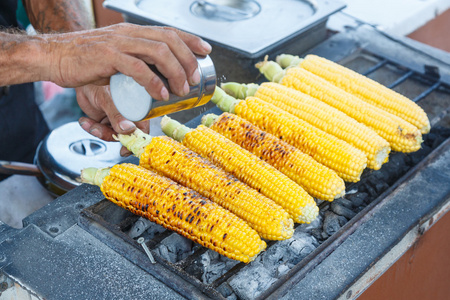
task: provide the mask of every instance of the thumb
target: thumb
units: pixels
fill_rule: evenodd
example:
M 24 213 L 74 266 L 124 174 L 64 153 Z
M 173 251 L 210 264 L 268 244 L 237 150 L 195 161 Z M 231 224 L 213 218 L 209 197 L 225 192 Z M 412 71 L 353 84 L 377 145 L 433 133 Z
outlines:
M 119 112 L 115 106 L 110 93 L 109 89 L 107 89 L 107 93 L 103 93 L 102 105 L 101 105 L 112 127 L 117 133 L 124 134 L 128 134 L 132 133 L 136 129 L 136 125 L 131 121 L 122 116 Z
M 131 134 L 136 129 L 136 125 L 131 121 L 122 116 L 117 110 L 114 105 L 115 104 L 112 104 L 112 108 L 105 110 L 105 112 L 111 124 L 111 125 L 116 132 L 122 134 Z

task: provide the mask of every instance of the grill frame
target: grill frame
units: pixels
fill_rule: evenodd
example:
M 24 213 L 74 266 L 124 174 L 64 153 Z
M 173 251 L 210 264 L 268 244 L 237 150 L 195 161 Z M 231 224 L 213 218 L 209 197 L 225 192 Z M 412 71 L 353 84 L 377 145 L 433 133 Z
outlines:
M 422 185 L 428 183 L 419 179 L 432 172 L 435 164 L 450 155 L 450 138 L 398 181 L 346 224 L 339 232 L 333 235 L 261 295 L 257 298 L 279 299 L 280 297 L 293 298 L 316 298 L 333 299 L 346 294 L 359 279 L 370 270 L 373 264 L 385 257 L 407 234 L 434 217 L 444 209 L 448 209 L 450 187 L 443 187 L 437 195 L 427 198 L 427 204 L 416 200 L 418 206 L 413 219 L 400 219 L 405 226 L 402 231 L 394 232 L 376 242 L 383 242 L 383 246 L 367 256 L 354 258 L 351 265 L 342 266 L 341 261 L 347 259 L 343 252 L 350 253 L 367 242 L 366 225 L 379 219 L 383 220 L 392 205 L 401 204 L 407 207 L 408 201 L 400 196 L 403 190 L 410 188 L 413 183 L 418 181 Z M 193 282 L 183 274 L 179 275 L 179 269 L 159 263 L 155 265 L 151 264 L 141 246 L 116 227 L 106 222 L 95 210 L 106 204 L 101 201 L 103 197 L 97 188 L 84 185 L 58 199 L 24 220 L 24 230 L 13 230 L 0 224 L 0 270 L 44 298 L 51 299 L 53 289 L 46 284 L 50 280 L 56 280 L 59 276 L 44 278 L 38 282 L 31 278 L 32 274 L 27 269 L 28 265 L 19 262 L 24 258 L 15 254 L 17 249 L 29 238 L 41 245 L 52 248 L 54 242 L 58 250 L 65 238 L 65 233 L 74 230 L 85 233 L 88 241 L 95 238 L 152 276 L 161 282 L 165 283 L 168 290 L 174 290 L 187 298 L 206 299 L 212 298 L 219 299 L 224 298 L 209 287 Z M 375 30 L 363 26 L 347 34 L 337 34 L 308 53 L 318 54 L 342 63 L 367 49 L 392 63 L 401 66 L 412 60 L 410 67 L 413 75 L 424 76 L 432 88 L 439 81 L 439 86 L 430 92 L 434 93 L 438 88 L 447 90 L 450 85 L 450 58 L 431 50 L 438 58 L 423 54 L 428 48 L 413 49 Z M 59 296 L 64 292 L 75 294 L 78 288 L 71 286 L 74 282 L 60 282 Z M 70 249 L 65 252 L 72 256 L 52 258 L 58 260 L 69 259 L 76 262 L 84 253 Z M 87 291 L 96 291 L 98 282 L 84 282 Z M 103 283 L 102 287 L 113 293 L 121 287 Z M 396 49 L 400 43 L 410 58 L 401 56 Z M 200 117 L 188 122 L 188 126 L 193 127 L 199 124 Z M 387 49 L 378 51 L 374 44 L 381 43 Z M 450 178 L 450 174 L 443 172 L 438 179 Z M 442 118 L 437 116 L 430 121 L 436 125 Z M 444 167 L 450 170 L 450 158 Z M 42 266 L 44 270 L 51 270 L 51 266 Z M 378 224 L 377 230 L 381 230 L 385 225 Z M 113 265 L 105 265 L 106 269 L 113 269 Z M 350 239 L 359 242 L 352 246 Z M 42 256 L 47 258 L 45 253 L 35 253 Z M 161 263 L 159 256 L 154 258 Z M 356 292 L 349 297 L 357 296 Z M 378 235 L 371 237 L 382 238 Z
M 419 164 L 410 169 L 401 179 L 391 186 L 348 222 L 336 233 L 331 236 L 315 250 L 286 274 L 282 276 L 268 289 L 256 299 L 262 299 L 271 298 L 275 299 L 284 293 L 276 290 L 285 291 L 289 289 L 287 285 L 301 280 L 325 258 L 334 251 L 365 222 L 369 219 L 374 209 L 382 205 L 397 188 L 408 181 L 410 177 L 423 169 L 440 152 L 439 148 Z M 106 222 L 95 215 L 95 206 L 82 212 L 79 224 L 91 233 L 91 229 L 86 224 L 86 218 L 103 226 L 119 237 L 119 241 L 111 244 L 114 249 L 123 248 L 120 244 L 120 237 L 124 238 L 128 244 L 131 244 L 140 251 L 143 258 L 139 259 L 141 267 L 182 294 L 186 294 L 190 284 L 201 291 L 204 296 L 219 299 L 223 299 L 222 295 L 215 290 L 220 284 L 246 266 L 241 262 L 216 281 L 210 284 L 204 284 L 194 277 L 189 275 L 181 266 L 188 264 L 184 261 L 174 264 L 166 261 L 156 256 L 158 260 L 168 266 L 166 274 L 160 270 L 156 271 L 145 255 L 141 247 L 122 232 L 115 230 Z M 341 63 L 349 62 L 360 56 L 366 57 L 370 60 L 374 61 L 374 65 L 361 74 L 368 76 L 384 67 L 398 68 L 399 72 L 405 73 L 388 87 L 393 88 L 412 78 L 423 82 L 430 87 L 412 100 L 418 103 L 439 88 L 444 88 L 450 92 L 450 86 L 442 81 L 437 69 L 427 64 L 424 74 L 403 65 L 405 61 L 399 61 L 391 56 L 384 53 L 374 53 L 368 49 L 370 44 L 356 48 L 352 48 L 352 52 L 342 59 Z M 221 114 L 220 109 L 213 108 L 185 124 L 193 128 L 200 124 L 201 117 L 205 114 L 210 113 Z M 188 282 L 187 286 L 179 283 L 174 284 L 170 281 L 171 273 L 177 273 Z M 311 53 L 318 54 L 325 48 L 332 47 L 334 42 L 332 38 L 311 51 Z M 119 249 L 118 251 L 135 263 L 132 258 L 128 257 L 126 249 Z M 107 238 L 99 236 L 105 243 L 110 243 L 111 235 Z M 368 170 L 363 173 L 362 182 L 372 171 Z M 350 190 L 358 184 L 349 184 L 346 189 Z M 322 208 L 329 203 L 323 202 L 318 206 Z M 437 124 L 436 120 L 431 119 L 432 123 Z M 334 55 L 338 55 L 339 51 L 334 51 Z M 268 242 L 269 247 L 275 242 Z M 345 47 L 340 48 L 345 51 Z M 197 253 L 195 257 L 201 254 Z

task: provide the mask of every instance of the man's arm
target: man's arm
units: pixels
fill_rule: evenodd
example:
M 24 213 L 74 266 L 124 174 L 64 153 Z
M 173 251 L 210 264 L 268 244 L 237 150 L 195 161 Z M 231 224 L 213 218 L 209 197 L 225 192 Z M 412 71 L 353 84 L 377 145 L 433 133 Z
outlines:
M 90 29 L 94 28 L 93 16 L 90 15 L 88 7 L 86 5 L 86 1 L 80 0 L 22 0 L 30 21 L 34 28 L 38 31 L 43 33 L 58 32 L 66 32 Z
M 12 33 L 0 32 L 0 86 L 4 86 L 14 84 L 44 80 L 42 71 L 40 73 L 40 63 L 42 63 L 44 59 L 43 55 L 47 42 L 38 36 L 29 36 L 21 32 Z

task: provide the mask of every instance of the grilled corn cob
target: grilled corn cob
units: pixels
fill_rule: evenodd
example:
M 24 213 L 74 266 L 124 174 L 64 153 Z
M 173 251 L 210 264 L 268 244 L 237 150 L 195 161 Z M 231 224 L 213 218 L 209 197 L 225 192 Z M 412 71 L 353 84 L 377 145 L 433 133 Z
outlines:
M 268 164 L 246 150 L 209 128 L 201 125 L 195 129 L 191 129 L 166 116 L 162 118 L 161 127 L 164 133 L 180 141 L 190 149 L 205 157 L 228 172 L 274 201 L 286 210 L 295 222 L 300 223 L 308 223 L 314 220 L 318 214 L 318 208 L 313 198 L 309 195 L 297 184 Z
M 84 182 L 100 186 L 103 193 L 107 199 L 118 205 L 182 235 L 227 257 L 247 263 L 255 259 L 258 253 L 266 248 L 266 244 L 250 226 L 233 214 L 215 203 L 201 196 L 197 193 L 166 178 L 150 171 L 142 167 L 131 164 L 114 165 L 111 169 L 99 169 L 93 168 L 83 169 L 82 178 Z
M 117 139 L 140 159 L 140 165 L 147 169 L 152 170 L 198 192 L 203 196 L 208 198 L 237 215 L 245 221 L 265 239 L 274 240 L 289 239 L 293 234 L 293 222 L 285 210 L 271 200 L 256 191 L 224 171 L 178 142 L 168 137 L 152 137 L 137 129 L 132 135 L 119 134 Z
M 301 186 L 311 195 L 322 200 L 332 201 L 336 198 L 342 197 L 345 193 L 345 186 L 344 182 L 335 172 L 319 163 L 296 148 L 272 135 L 261 130 L 246 120 L 236 115 L 228 113 L 224 113 L 220 116 L 212 114 L 205 115 L 202 119 L 202 124 L 221 134 L 262 159 L 276 168 Z
M 418 105 L 406 97 L 382 85 L 375 81 L 352 70 L 324 58 L 314 55 L 308 55 L 303 59 L 293 56 L 284 55 L 276 58 L 284 65 L 288 63 L 291 65 L 295 65 L 307 70 L 328 81 L 338 87 L 358 97 L 364 101 L 380 108 L 405 120 L 418 128 L 423 135 L 430 131 L 430 122 L 424 110 Z
M 421 148 L 422 138 L 421 132 L 415 126 L 400 118 L 384 110 L 363 101 L 357 97 L 337 87 L 318 76 L 302 68 L 294 67 L 283 70 L 280 65 L 272 61 L 265 61 L 257 64 L 257 66 L 262 74 L 267 74 L 266 78 L 273 82 L 277 82 L 300 91 L 320 100 L 340 110 L 349 116 L 371 128 L 382 137 L 389 142 L 392 150 L 402 152 L 413 152 Z
M 232 82 L 222 84 L 222 88 L 230 95 L 249 96 L 255 96 L 276 106 L 286 111 L 320 129 L 334 136 L 347 142 L 366 154 L 368 161 L 368 167 L 375 170 L 380 169 L 383 163 L 387 161 L 391 149 L 388 142 L 382 138 L 373 130 L 362 124 L 340 111 L 319 100 L 301 92 L 276 83 L 268 82 L 264 83 L 259 86 L 254 84 L 248 85 L 243 85 Z
M 211 101 L 224 111 L 237 114 L 239 116 L 249 121 L 261 129 L 274 135 L 314 158 L 315 160 L 333 170 L 344 180 L 354 182 L 359 181 L 361 174 L 367 164 L 367 159 L 364 153 L 342 140 L 330 135 L 285 111 L 273 105 L 255 97 L 249 97 L 244 101 L 240 101 L 228 95 L 217 86 Z

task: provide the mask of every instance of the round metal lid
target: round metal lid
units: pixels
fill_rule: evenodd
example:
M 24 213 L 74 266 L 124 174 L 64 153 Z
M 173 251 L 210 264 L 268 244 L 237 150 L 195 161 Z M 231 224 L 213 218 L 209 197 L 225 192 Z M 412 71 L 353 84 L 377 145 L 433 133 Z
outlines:
M 70 122 L 55 129 L 41 142 L 36 153 L 35 162 L 48 180 L 62 189 L 68 191 L 81 184 L 79 180 L 82 169 L 88 167 L 108 167 L 118 163 L 125 158 L 120 156 L 121 143 L 117 142 L 107 142 L 93 136 L 83 130 L 77 122 Z

